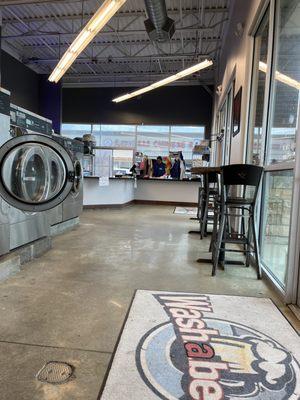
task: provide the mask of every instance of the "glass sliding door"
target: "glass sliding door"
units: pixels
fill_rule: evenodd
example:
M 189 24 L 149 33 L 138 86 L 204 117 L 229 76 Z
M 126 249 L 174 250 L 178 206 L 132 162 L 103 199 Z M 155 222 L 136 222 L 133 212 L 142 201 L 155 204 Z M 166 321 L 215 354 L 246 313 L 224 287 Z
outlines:
M 272 76 L 272 94 L 270 123 L 270 127 L 268 136 L 267 157 L 266 161 L 268 165 L 295 161 L 295 153 L 296 133 L 298 122 L 299 88 L 300 90 L 300 1 L 290 0 L 278 0 L 277 4 L 278 8 L 277 27 Z
M 286 289 L 290 244 L 291 208 L 298 207 L 298 199 L 293 199 L 296 140 L 299 118 L 300 60 L 300 0 L 270 0 L 270 6 L 262 20 L 254 39 L 254 60 L 251 107 L 247 156 L 247 161 L 256 164 L 263 165 L 265 170 L 262 188 L 260 222 L 260 245 L 262 262 L 266 271 L 283 291 Z
M 233 100 L 233 84 L 231 84 L 229 90 L 227 94 L 224 102 L 218 113 L 217 118 L 217 129 L 219 140 L 217 146 L 217 159 L 218 165 L 228 165 L 230 162 L 231 145 L 232 131 L 232 122 Z
M 219 165 L 222 165 L 224 160 L 225 144 L 225 135 L 226 125 L 227 105 L 227 101 L 225 101 L 219 112 L 219 137 L 220 139 L 218 147 L 219 151 L 218 153 L 218 157 Z
M 227 95 L 226 104 L 227 102 L 226 113 L 226 119 L 224 137 L 224 146 L 223 161 L 223 165 L 228 165 L 230 162 L 231 145 L 232 131 L 232 124 L 233 102 L 233 87 L 231 84 L 229 91 Z
M 290 224 L 294 175 L 292 170 L 280 170 L 276 171 L 266 171 L 264 179 L 264 191 L 262 205 L 261 254 L 262 261 L 266 267 L 282 287 L 285 287 L 288 259 Z
M 252 79 L 251 110 L 249 132 L 247 154 L 247 162 L 257 165 L 263 164 L 264 160 L 264 150 L 262 142 L 264 137 L 263 132 L 263 126 L 266 122 L 264 119 L 266 104 L 266 91 L 267 77 L 266 72 L 268 71 L 270 63 L 268 59 L 269 47 L 268 49 L 270 20 L 270 8 L 268 8 L 256 33 L 254 41 L 254 58 Z M 260 70 L 262 65 L 264 65 L 264 71 Z
M 265 167 L 266 168 L 262 215 L 263 221 L 261 235 L 262 260 L 283 289 L 285 288 L 287 272 L 292 199 L 294 175 L 296 132 L 298 124 L 299 96 L 300 82 L 300 57 L 299 53 L 300 29 L 300 0 L 277 0 L 275 18 L 275 39 L 274 43 L 269 106 L 269 120 L 266 138 Z

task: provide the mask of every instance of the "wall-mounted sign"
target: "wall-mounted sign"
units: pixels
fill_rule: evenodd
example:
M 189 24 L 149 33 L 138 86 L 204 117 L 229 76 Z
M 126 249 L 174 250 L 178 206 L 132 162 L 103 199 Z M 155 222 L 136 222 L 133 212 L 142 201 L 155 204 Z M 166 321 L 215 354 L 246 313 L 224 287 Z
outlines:
M 233 106 L 233 137 L 237 135 L 240 131 L 241 112 L 242 94 L 242 87 L 241 87 L 236 95 L 234 99 Z
M 10 114 L 10 97 L 9 92 L 8 92 L 1 90 L 0 93 L 0 114 L 3 114 L 9 116 Z
M 51 135 L 52 133 L 52 122 L 49 120 L 14 105 L 11 105 L 10 107 L 11 125 L 17 126 L 26 130 L 44 134 Z

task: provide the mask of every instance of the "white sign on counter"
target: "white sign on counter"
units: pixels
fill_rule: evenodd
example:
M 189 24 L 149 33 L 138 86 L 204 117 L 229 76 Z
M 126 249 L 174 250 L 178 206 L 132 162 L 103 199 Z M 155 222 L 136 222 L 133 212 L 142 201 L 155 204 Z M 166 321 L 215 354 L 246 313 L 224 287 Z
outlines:
M 101 187 L 105 186 L 109 186 L 109 177 L 105 176 L 101 177 L 99 177 L 99 186 Z

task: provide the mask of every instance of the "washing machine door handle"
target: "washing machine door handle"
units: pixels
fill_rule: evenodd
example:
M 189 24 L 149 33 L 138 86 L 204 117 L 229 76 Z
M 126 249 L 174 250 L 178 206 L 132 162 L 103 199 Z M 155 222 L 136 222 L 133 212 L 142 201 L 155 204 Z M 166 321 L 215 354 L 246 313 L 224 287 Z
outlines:
M 62 145 L 48 136 L 40 134 L 29 134 L 14 138 L 5 143 L 0 149 L 0 196 L 14 207 L 27 212 L 36 212 L 49 210 L 62 202 L 68 195 L 73 187 L 76 174 L 73 160 L 70 155 Z
M 73 171 L 68 171 L 67 176 L 68 176 L 68 180 L 73 183 L 74 183 L 75 179 L 75 172 Z

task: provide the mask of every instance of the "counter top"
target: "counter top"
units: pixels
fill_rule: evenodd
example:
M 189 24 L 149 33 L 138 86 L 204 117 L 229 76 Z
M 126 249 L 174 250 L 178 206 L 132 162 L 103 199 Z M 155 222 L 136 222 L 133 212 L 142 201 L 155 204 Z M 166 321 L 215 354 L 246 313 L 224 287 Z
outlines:
M 195 174 L 199 174 L 200 175 L 209 173 L 214 172 L 220 173 L 221 171 L 221 167 L 194 167 L 192 168 L 191 169 L 191 173 Z
M 147 179 L 141 178 L 137 178 L 138 181 L 147 182 L 170 182 L 174 183 L 174 182 L 178 183 L 182 183 L 186 182 L 190 183 L 191 182 L 199 182 L 202 180 L 198 179 L 194 179 L 192 180 L 187 179 L 183 180 L 163 179 L 157 178 L 145 178 Z M 134 181 L 134 178 L 132 177 L 111 177 L 108 179 L 113 180 L 130 181 Z M 84 176 L 84 179 L 99 179 L 99 176 Z
M 107 182 L 105 186 L 99 185 L 99 176 L 90 177 L 84 179 L 84 206 L 128 204 L 134 201 L 146 203 L 167 204 L 196 204 L 198 200 L 198 196 L 199 186 L 201 185 L 200 181 L 194 181 L 188 180 L 184 181 L 161 179 L 156 178 L 150 179 L 138 179 L 135 186 L 135 181 L 132 177 L 124 178 L 112 178 Z

